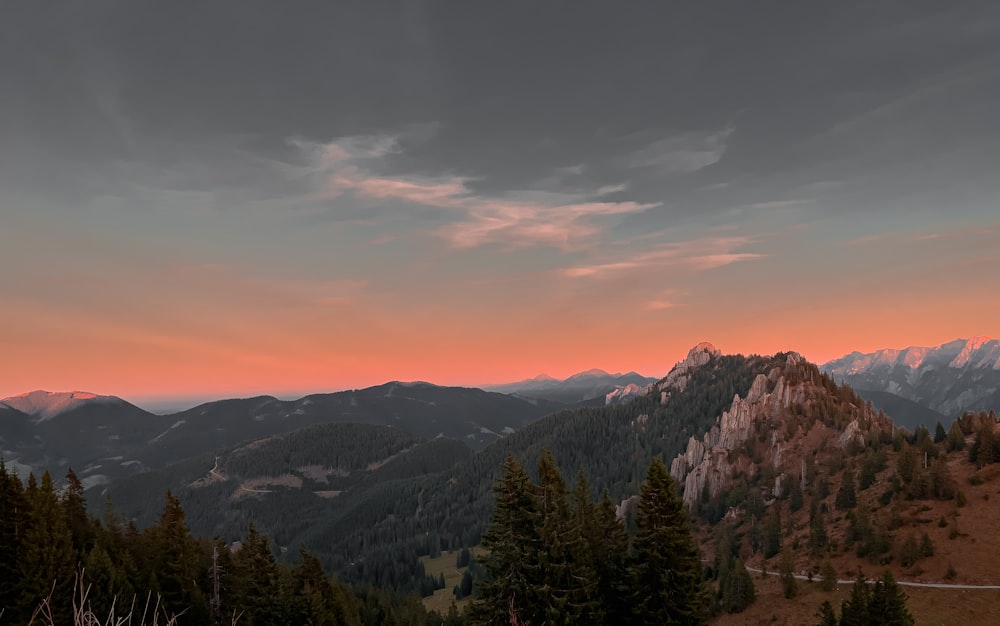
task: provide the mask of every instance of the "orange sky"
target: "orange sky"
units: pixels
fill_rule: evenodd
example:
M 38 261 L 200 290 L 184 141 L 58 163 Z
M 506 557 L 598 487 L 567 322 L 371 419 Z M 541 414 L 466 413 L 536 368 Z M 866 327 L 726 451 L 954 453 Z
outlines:
M 819 363 L 851 351 L 941 343 L 971 336 L 1000 336 L 1000 134 L 994 131 L 1000 103 L 1000 33 L 981 7 L 952 2 L 947 8 L 835 2 L 768 13 L 747 2 L 720 11 L 709 3 L 580 4 L 570 14 L 553 3 L 534 3 L 529 20 L 517 3 L 410 3 L 406 12 L 387 12 L 376 3 L 311 3 L 291 12 L 273 2 L 240 12 L 236 29 L 231 6 L 209 2 L 199 11 L 196 29 L 181 3 L 118 3 L 53 15 L 38 3 L 15 3 L 0 21 L 4 84 L 0 110 L 0 397 L 38 389 L 91 391 L 141 402 L 269 393 L 284 396 L 372 385 L 395 379 L 471 385 L 514 381 L 544 373 L 560 378 L 591 367 L 661 376 L 697 342 L 711 341 L 726 353 L 794 350 Z
M 638 268 L 608 277 L 569 278 L 556 271 L 519 275 L 505 284 L 473 277 L 450 285 L 426 285 L 423 300 L 403 286 L 396 293 L 375 282 L 274 280 L 220 266 L 163 268 L 120 265 L 84 279 L 52 273 L 33 298 L 13 298 L 0 311 L 3 344 L 2 396 L 38 389 L 91 391 L 136 400 L 222 397 L 266 393 L 286 396 L 367 386 L 395 379 L 466 385 L 512 381 L 542 373 L 562 377 L 591 367 L 661 376 L 698 341 L 709 340 L 725 352 L 764 353 L 793 349 L 820 363 L 850 351 L 937 344 L 974 335 L 1000 335 L 1000 293 L 984 284 L 989 258 L 976 265 L 979 234 L 956 234 L 957 245 L 944 238 L 900 238 L 899 243 L 809 243 L 809 230 L 773 236 L 756 259 L 703 269 L 683 264 Z M 804 252 L 815 245 L 850 252 L 835 271 Z M 914 258 L 914 265 L 885 265 L 878 261 L 886 256 Z M 954 263 L 964 264 L 966 272 L 955 272 Z

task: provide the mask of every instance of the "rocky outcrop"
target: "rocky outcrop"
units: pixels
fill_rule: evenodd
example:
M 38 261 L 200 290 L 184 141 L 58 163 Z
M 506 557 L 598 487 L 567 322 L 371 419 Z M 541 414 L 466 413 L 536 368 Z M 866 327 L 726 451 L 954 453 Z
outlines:
M 701 342 L 690 349 L 685 359 L 677 363 L 663 380 L 656 384 L 656 388 L 661 392 L 661 404 L 665 404 L 673 391 L 683 392 L 693 370 L 708 363 L 712 358 L 720 356 L 721 352 L 713 345 L 707 342 Z
M 605 395 L 605 405 L 609 405 L 621 403 L 636 397 L 646 394 L 649 390 L 650 386 L 646 386 L 634 384 L 618 385 L 611 391 Z
M 735 396 L 729 409 L 718 418 L 715 425 L 699 440 L 691 436 L 685 452 L 677 456 L 671 463 L 671 473 L 679 483 L 684 485 L 684 501 L 690 507 L 705 490 L 711 499 L 717 496 L 729 485 L 735 470 L 741 467 L 731 453 L 738 450 L 756 430 L 757 422 L 780 417 L 792 404 L 804 402 L 806 393 L 803 385 L 793 386 L 788 384 L 780 368 L 774 368 L 768 375 L 760 374 L 755 378 L 745 397 Z M 770 455 L 775 468 L 781 468 L 782 444 L 777 432 L 772 432 Z M 788 365 L 796 364 L 802 358 L 793 353 L 788 356 Z M 782 487 L 780 482 L 775 485 L 778 490 Z

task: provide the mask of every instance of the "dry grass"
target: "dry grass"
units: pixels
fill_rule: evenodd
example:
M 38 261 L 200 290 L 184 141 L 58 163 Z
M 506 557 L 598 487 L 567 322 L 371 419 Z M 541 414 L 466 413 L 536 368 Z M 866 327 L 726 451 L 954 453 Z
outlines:
M 89 599 L 90 585 L 85 582 L 84 570 L 80 570 L 76 577 L 73 589 L 72 610 L 72 626 L 177 626 L 178 620 L 183 614 L 168 615 L 166 611 L 160 604 L 160 599 L 158 595 L 154 598 L 152 593 L 148 593 L 141 613 L 136 612 L 138 608 L 135 596 L 127 610 L 118 605 L 117 598 L 106 616 L 97 615 L 92 609 Z M 42 601 L 32 614 L 27 626 L 67 626 L 63 624 L 56 624 L 51 605 L 53 591 L 50 591 L 49 596 Z M 234 613 L 230 619 L 230 626 L 237 626 L 243 613 Z M 0 608 L 0 624 L 4 611 Z
M 753 577 L 757 592 L 757 600 L 741 614 L 719 616 L 710 622 L 714 626 L 798 626 L 818 623 L 817 611 L 823 600 L 829 600 L 839 612 L 840 602 L 848 597 L 851 585 L 841 584 L 832 592 L 821 591 L 819 580 L 815 582 L 798 581 L 798 595 L 790 600 L 784 597 L 780 579 L 775 575 L 763 579 L 756 573 Z M 907 606 L 919 626 L 955 625 L 970 626 L 996 626 L 1000 621 L 1000 590 L 950 590 L 923 588 L 903 588 L 908 597 Z

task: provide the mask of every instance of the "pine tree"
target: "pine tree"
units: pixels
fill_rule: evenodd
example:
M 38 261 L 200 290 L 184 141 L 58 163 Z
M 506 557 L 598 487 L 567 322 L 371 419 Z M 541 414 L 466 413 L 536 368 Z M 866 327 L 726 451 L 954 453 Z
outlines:
M 22 581 L 19 566 L 21 543 L 25 529 L 26 505 L 23 486 L 17 474 L 8 471 L 2 459 L 0 459 L 0 610 L 4 610 L 12 622 L 16 621 L 16 600 L 20 597 L 19 589 Z
M 55 623 L 66 623 L 70 620 L 72 592 L 77 570 L 77 555 L 73 547 L 73 540 L 50 475 L 47 471 L 42 475 L 41 484 L 36 486 L 33 476 L 29 477 L 29 490 L 27 496 L 28 511 L 26 528 L 22 539 L 18 564 L 21 578 L 21 615 L 30 615 L 40 603 L 51 595 L 50 605 Z
M 874 584 L 869 597 L 868 612 L 869 623 L 884 626 L 914 626 L 914 619 L 905 606 L 907 598 L 889 570 L 885 570 L 881 578 Z
M 793 569 L 794 565 L 792 555 L 790 551 L 784 550 L 779 566 L 780 577 L 784 596 L 789 599 L 795 597 L 798 592 L 798 588 Z
M 729 555 L 728 559 L 729 563 L 727 567 L 725 577 L 720 577 L 721 597 L 721 609 L 729 613 L 739 613 L 746 609 L 755 599 L 755 589 L 752 578 L 741 559 Z
M 780 553 L 782 548 L 781 517 L 781 506 L 780 501 L 776 501 L 773 506 L 772 512 L 764 529 L 764 536 L 763 555 L 766 560 Z
M 468 607 L 471 624 L 505 626 L 516 623 L 544 623 L 544 615 L 539 611 L 543 598 L 539 598 L 542 581 L 540 563 L 542 545 L 537 531 L 540 515 L 537 506 L 536 487 L 520 464 L 509 455 L 504 465 L 504 475 L 494 488 L 496 495 L 496 509 L 489 527 L 483 537 L 483 545 L 489 552 L 483 563 L 488 578 L 479 586 L 480 597 Z
M 970 450 L 970 456 L 972 461 L 976 463 L 977 467 L 981 468 L 994 461 L 994 440 L 993 425 L 989 423 L 984 423 L 979 429 L 973 446 Z
M 676 484 L 661 459 L 655 458 L 649 468 L 646 479 L 641 488 L 637 518 L 638 533 L 633 544 L 632 569 L 634 624 L 680 624 L 693 625 L 706 623 L 708 595 L 702 581 L 700 553 L 692 535 L 687 513 L 676 489 Z
M 594 508 L 592 518 L 592 525 L 587 533 L 590 546 L 590 552 L 596 572 L 597 581 L 596 596 L 605 613 L 605 619 L 608 624 L 627 624 L 631 616 L 631 607 L 628 601 L 628 539 L 623 522 L 618 519 L 616 508 L 606 489 L 601 500 Z
M 947 434 L 944 428 L 942 422 L 938 421 L 935 427 L 935 434 L 933 440 L 935 444 L 941 443 L 945 441 L 947 437 Z
M 133 587 L 127 571 L 117 563 L 103 546 L 99 544 L 94 546 L 84 562 L 86 582 L 90 589 L 88 601 L 95 614 L 101 616 L 108 615 L 112 607 L 122 608 L 128 605 L 136 595 L 136 591 Z
M 196 542 L 191 536 L 185 522 L 185 515 L 178 498 L 168 491 L 164 509 L 157 524 L 146 530 L 143 537 L 145 564 L 156 578 L 149 581 L 149 588 L 160 593 L 162 597 L 162 605 L 168 615 L 178 615 L 185 611 L 187 620 L 194 621 L 209 614 L 208 601 L 196 582 L 206 578 L 209 570 L 209 563 Z
M 567 488 L 550 452 L 546 449 L 539 462 L 539 480 L 537 493 L 538 509 L 541 514 L 539 536 L 546 548 L 542 553 L 542 589 L 545 601 L 544 611 L 547 624 L 588 624 L 600 621 L 598 614 L 600 608 L 595 601 L 596 575 L 589 557 L 589 546 L 584 540 L 583 527 L 589 512 L 589 493 L 583 496 L 588 506 L 578 507 L 576 519 L 570 512 Z M 581 486 L 589 492 L 585 482 Z
M 95 535 L 94 528 L 94 523 L 87 511 L 84 495 L 84 487 L 74 471 L 70 468 L 67 472 L 65 477 L 67 485 L 62 497 L 62 504 L 67 523 L 72 535 L 74 547 L 78 555 L 86 555 L 93 545 Z
M 833 567 L 828 558 L 823 561 L 820 572 L 821 576 L 821 590 L 828 592 L 833 591 L 837 584 L 837 575 L 836 571 Z
M 842 602 L 841 609 L 840 626 L 868 626 L 869 622 L 868 615 L 871 594 L 866 580 L 860 572 L 851 590 L 850 597 Z
M 356 608 L 352 606 L 342 588 L 333 584 L 326 576 L 318 560 L 304 549 L 300 548 L 300 564 L 296 567 L 294 572 L 299 594 L 302 599 L 302 623 L 318 626 L 361 626 Z
M 855 484 L 855 478 L 853 472 L 849 471 L 844 471 L 843 476 L 842 483 L 835 499 L 835 507 L 839 510 L 849 510 L 854 508 L 857 503 Z
M 962 429 L 960 422 L 956 419 L 952 424 L 948 432 L 947 443 L 947 448 L 949 452 L 962 450 L 965 446 L 965 434 Z
M 279 568 L 271 551 L 268 538 L 258 532 L 252 523 L 247 534 L 233 558 L 233 573 L 231 581 L 235 599 L 232 603 L 245 613 L 243 620 L 254 626 L 281 624 L 276 615 L 279 602 L 276 602 L 280 589 Z
M 838 620 L 834 609 L 830 602 L 827 600 L 821 604 L 817 614 L 820 620 L 817 626 L 838 626 Z

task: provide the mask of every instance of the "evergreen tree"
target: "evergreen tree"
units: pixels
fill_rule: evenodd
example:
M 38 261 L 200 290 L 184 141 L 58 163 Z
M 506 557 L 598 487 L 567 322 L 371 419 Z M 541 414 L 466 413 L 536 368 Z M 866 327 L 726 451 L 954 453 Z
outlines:
M 780 501 L 776 501 L 773 506 L 772 512 L 765 527 L 763 541 L 763 555 L 766 560 L 780 553 L 782 548 L 781 515 L 781 506 Z
M 21 582 L 21 575 L 19 565 L 19 558 L 26 520 L 26 505 L 23 486 L 18 476 L 12 472 L 8 471 L 2 459 L 0 459 L 0 610 L 5 610 L 10 621 L 16 621 L 15 613 Z
M 591 557 L 593 561 L 597 580 L 596 597 L 604 610 L 606 623 L 611 624 L 627 624 L 631 615 L 631 607 L 628 602 L 628 538 L 622 521 L 618 519 L 615 504 L 611 501 L 609 493 L 605 490 L 601 500 L 594 508 L 590 527 L 587 531 Z
M 302 600 L 301 605 L 302 623 L 314 626 L 361 626 L 356 607 L 352 606 L 344 590 L 330 581 L 326 576 L 318 560 L 301 547 L 300 552 L 300 563 L 295 569 L 294 573 L 299 594 Z
M 234 571 L 231 584 L 235 596 L 234 605 L 244 612 L 244 617 L 241 621 L 253 626 L 280 625 L 279 597 L 281 582 L 279 569 L 271 550 L 267 537 L 259 533 L 251 522 L 247 535 L 234 555 L 233 562 Z
M 944 442 L 947 438 L 947 434 L 942 423 L 938 421 L 935 427 L 935 433 L 933 441 L 936 444 Z
M 884 626 L 914 626 L 914 619 L 905 606 L 907 598 L 889 570 L 885 570 L 881 578 L 875 582 L 871 590 L 868 607 L 868 623 Z
M 739 613 L 746 609 L 755 599 L 755 588 L 751 577 L 742 560 L 729 554 L 728 560 L 729 564 L 725 569 L 725 576 L 720 578 L 720 585 L 721 597 L 720 608 L 727 613 Z
M 479 587 L 480 597 L 469 606 L 468 612 L 472 624 L 507 626 L 513 622 L 542 624 L 545 616 L 539 612 L 541 579 L 540 560 L 542 545 L 537 530 L 540 514 L 537 508 L 536 488 L 522 466 L 509 455 L 504 465 L 503 477 L 494 488 L 496 495 L 496 509 L 487 532 L 483 535 L 483 545 L 489 552 L 484 561 L 487 578 Z
M 77 567 L 77 555 L 73 547 L 73 539 L 52 481 L 50 474 L 46 471 L 42 476 L 41 484 L 36 486 L 33 476 L 29 477 L 29 490 L 27 494 L 28 515 L 18 560 L 21 586 L 21 615 L 28 616 L 47 598 L 51 596 L 50 605 L 54 622 L 58 624 L 70 622 L 72 593 Z
M 67 523 L 73 539 L 74 548 L 79 555 L 86 555 L 93 545 L 95 535 L 94 528 L 94 523 L 87 511 L 84 495 L 84 487 L 74 471 L 70 468 L 67 472 L 65 477 L 67 485 L 62 497 L 62 504 Z
M 209 612 L 207 600 L 197 581 L 206 579 L 210 564 L 191 535 L 185 523 L 185 514 L 177 497 L 167 491 L 165 506 L 158 523 L 143 534 L 144 563 L 147 572 L 151 572 L 148 588 L 162 595 L 162 605 L 168 615 L 173 616 L 185 612 L 187 622 L 206 618 Z
M 699 551 L 692 535 L 687 513 L 676 489 L 676 484 L 661 459 L 654 458 L 641 489 L 637 517 L 638 533 L 634 539 L 632 560 L 633 624 L 677 624 L 694 625 L 705 623 L 708 596 L 703 584 Z
M 868 615 L 870 599 L 870 592 L 866 580 L 860 572 L 852 588 L 849 598 L 843 601 L 841 607 L 840 626 L 868 626 L 869 622 Z
M 843 476 L 842 483 L 835 499 L 835 507 L 839 510 L 851 510 L 856 506 L 857 502 L 854 473 L 850 471 L 844 471 Z
M 571 515 L 566 485 L 550 451 L 546 450 L 540 459 L 537 498 L 540 515 L 539 537 L 545 548 L 541 553 L 543 610 L 546 624 L 586 624 L 599 622 L 598 612 L 600 608 L 595 601 L 596 575 L 589 557 L 589 546 L 583 537 L 583 527 L 589 514 L 589 493 L 581 496 L 588 506 L 578 507 L 576 518 Z M 584 481 L 582 488 L 589 491 Z
M 977 467 L 981 468 L 994 461 L 994 440 L 993 425 L 988 422 L 984 422 L 977 431 L 977 435 L 973 445 L 970 449 L 970 460 L 976 463 Z
M 817 626 L 838 626 L 838 620 L 834 609 L 830 602 L 827 600 L 820 605 L 817 615 L 820 619 Z
M 956 419 L 952 424 L 948 432 L 947 443 L 947 448 L 949 452 L 962 450 L 965 446 L 965 434 L 962 429 L 960 422 Z
M 113 607 L 121 608 L 126 607 L 137 594 L 126 571 L 117 563 L 103 546 L 99 544 L 94 546 L 84 562 L 86 582 L 90 589 L 88 600 L 91 609 L 96 615 L 107 616 Z
M 833 567 L 828 558 L 823 561 L 820 572 L 821 576 L 821 590 L 828 592 L 833 591 L 837 584 L 837 575 L 836 571 Z
M 784 550 L 779 566 L 780 577 L 784 596 L 789 599 L 795 597 L 798 592 L 797 582 L 794 575 L 794 565 L 792 555 L 790 551 Z

